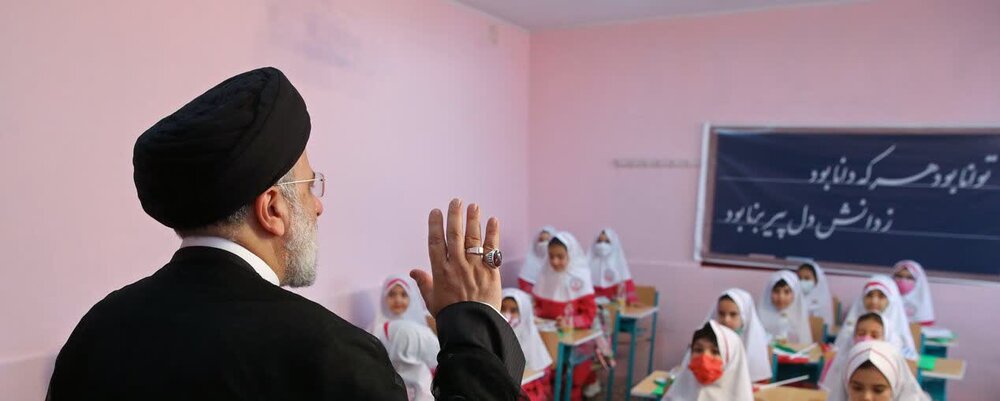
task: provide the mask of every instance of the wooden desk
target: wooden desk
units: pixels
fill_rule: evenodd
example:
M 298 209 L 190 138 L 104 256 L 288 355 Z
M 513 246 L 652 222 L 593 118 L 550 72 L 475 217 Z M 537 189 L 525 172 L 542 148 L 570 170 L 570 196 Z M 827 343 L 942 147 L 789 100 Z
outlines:
M 628 305 L 623 309 L 619 311 L 619 312 L 623 318 L 640 319 L 645 317 L 650 316 L 654 313 L 658 312 L 658 307 L 654 306 L 632 305 Z
M 599 337 L 602 333 L 598 330 L 586 329 L 574 329 L 572 333 L 565 334 L 560 338 L 560 342 L 566 345 L 573 346 L 580 346 Z
M 938 358 L 936 362 L 933 370 L 924 370 L 919 373 L 925 378 L 929 378 L 949 380 L 963 380 L 966 369 L 966 361 L 957 359 Z M 908 360 L 907 363 L 914 374 L 917 374 L 917 362 Z
M 933 339 L 926 338 L 924 343 L 925 347 L 937 347 L 950 348 L 955 347 L 959 344 L 956 338 L 949 339 L 946 341 L 937 341 Z
M 653 392 L 657 387 L 656 380 L 660 378 L 669 378 L 669 372 L 656 370 L 631 389 L 631 396 L 647 399 L 658 399 L 663 396 L 654 396 Z M 665 388 L 664 395 L 666 390 Z
M 523 386 L 526 384 L 544 377 L 544 371 L 534 371 L 529 369 L 525 369 L 523 375 L 521 385 Z
M 809 361 L 811 363 L 819 363 L 823 356 L 821 345 L 817 345 L 811 349 L 808 353 Z M 813 344 L 804 344 L 789 343 L 785 344 L 782 344 L 797 351 L 799 351 L 808 347 Z
M 754 395 L 755 401 L 825 401 L 827 398 L 827 392 L 819 390 L 806 389 L 790 387 L 783 387 L 779 386 L 758 391 Z
M 815 384 L 820 380 L 825 362 L 821 345 L 817 345 L 804 354 L 808 358 L 806 362 L 802 363 L 785 363 L 779 362 L 778 355 L 780 354 L 774 352 L 772 347 L 772 372 L 774 372 L 774 380 L 779 381 L 804 375 L 809 375 L 808 382 Z M 787 343 L 782 346 L 798 351 L 807 348 L 813 344 L 805 344 Z

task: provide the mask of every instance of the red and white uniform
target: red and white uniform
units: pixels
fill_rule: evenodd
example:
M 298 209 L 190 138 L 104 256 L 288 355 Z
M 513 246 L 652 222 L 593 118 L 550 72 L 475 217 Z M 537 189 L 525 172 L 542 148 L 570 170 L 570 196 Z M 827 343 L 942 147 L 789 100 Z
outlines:
M 519 311 L 519 317 L 509 322 L 521 346 L 525 359 L 525 369 L 537 372 L 545 372 L 545 377 L 524 384 L 522 388 L 530 401 L 546 401 L 552 398 L 552 389 L 553 361 L 539 333 L 538 327 L 535 323 L 531 295 L 519 289 L 509 288 L 503 290 L 503 299 L 511 298 L 517 303 Z
M 522 266 L 518 279 L 518 287 L 529 294 L 531 294 L 540 273 L 548 264 L 548 256 L 547 252 L 548 246 L 548 241 L 537 241 L 538 236 L 536 236 L 532 247 L 529 251 Z M 544 226 L 537 234 L 547 233 L 551 236 L 555 236 L 557 232 L 555 227 L 551 226 Z
M 562 272 L 557 272 L 548 264 L 543 268 L 533 289 L 536 316 L 545 319 L 555 319 L 566 316 L 568 311 L 572 316 L 572 325 L 579 329 L 592 329 L 597 310 L 595 297 L 585 253 L 574 236 L 567 232 L 561 232 L 555 235 L 567 248 L 569 259 L 566 269 Z M 579 364 L 572 372 L 574 385 L 570 393 L 572 401 L 582 400 L 582 388 L 597 380 L 590 364 Z
M 533 294 L 535 302 L 535 312 L 538 317 L 546 319 L 556 319 L 567 315 L 567 311 L 571 311 L 574 328 L 590 329 L 597 312 L 594 290 L 586 257 L 578 242 L 573 235 L 567 232 L 560 232 L 553 238 L 558 238 L 567 248 L 569 259 L 568 265 L 564 271 L 558 273 L 549 265 L 542 269 L 537 282 L 533 289 Z
M 602 243 L 595 240 L 588 253 L 588 262 L 591 272 L 591 277 L 596 296 L 602 296 L 612 301 L 618 297 L 619 291 L 623 291 L 628 302 L 633 303 L 638 300 L 626 257 L 618 235 L 613 229 L 606 228 L 601 231 L 608 237 L 610 243 Z

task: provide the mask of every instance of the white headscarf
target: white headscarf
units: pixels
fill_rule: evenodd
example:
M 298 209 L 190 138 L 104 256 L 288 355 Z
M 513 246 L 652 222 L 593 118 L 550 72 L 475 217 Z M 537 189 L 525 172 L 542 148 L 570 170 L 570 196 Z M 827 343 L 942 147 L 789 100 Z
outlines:
M 845 350 L 844 352 L 836 352 L 831 362 L 819 384 L 822 389 L 832 392 L 844 390 L 840 387 L 844 380 L 843 378 L 846 370 L 846 361 L 848 358 L 848 354 Z M 855 342 L 854 329 L 851 329 L 851 336 L 843 340 L 842 349 L 847 350 L 853 348 L 856 344 Z M 878 312 L 874 312 L 882 319 L 883 333 L 883 338 L 877 341 L 884 341 L 885 338 L 889 338 L 891 330 L 885 325 L 883 317 Z M 900 352 L 897 345 L 893 345 L 898 353 Z
M 831 388 L 827 401 L 849 401 L 848 391 L 850 378 L 857 369 L 866 362 L 871 361 L 887 380 L 892 391 L 892 401 L 929 401 L 930 397 L 923 392 L 909 368 L 906 361 L 891 344 L 883 341 L 865 341 L 854 346 L 847 352 L 846 367 L 844 374 L 839 383 L 830 382 Z
M 829 286 L 828 281 L 822 268 L 816 263 L 809 261 L 801 264 L 811 266 L 815 274 L 815 286 L 809 293 L 805 294 L 805 300 L 810 315 L 820 317 L 828 326 L 832 326 L 835 322 L 833 315 L 832 295 Z
M 512 298 L 517 303 L 520 315 L 518 321 L 512 324 L 512 328 L 521 346 L 526 361 L 525 368 L 535 371 L 543 371 L 554 363 L 540 335 L 534 320 L 533 303 L 530 295 L 520 289 L 509 288 L 502 291 L 503 298 Z
M 587 256 L 592 275 L 592 282 L 596 287 L 603 288 L 607 288 L 612 287 L 632 278 L 623 248 L 618 235 L 612 228 L 606 228 L 601 231 L 609 238 L 611 251 L 606 255 L 600 255 L 597 251 L 599 233 L 593 244 L 589 250 Z
M 557 232 L 555 227 L 548 225 L 542 227 L 533 239 L 532 245 L 527 254 L 523 265 L 519 274 L 519 278 L 532 284 L 535 284 L 542 269 L 547 266 L 548 262 L 547 253 L 548 245 L 548 241 L 537 241 L 538 236 L 543 232 L 549 233 L 553 238 Z
M 586 257 L 581 247 L 576 239 L 571 233 L 563 231 L 553 237 L 564 243 L 567 249 L 569 260 L 568 265 L 563 272 L 557 272 L 548 264 L 542 270 L 538 280 L 533 290 L 534 296 L 550 301 L 563 302 L 568 302 L 594 293 L 589 268 Z
M 740 310 L 740 315 L 743 325 L 739 334 L 744 346 L 751 380 L 755 382 L 772 378 L 771 359 L 768 348 L 768 336 L 758 317 L 751 294 L 744 290 L 737 288 L 732 288 L 723 292 L 720 297 L 727 296 L 733 300 Z M 718 299 L 708 314 L 706 321 L 718 319 Z
M 896 263 L 893 273 L 897 272 L 903 269 L 908 270 L 915 279 L 915 286 L 908 294 L 902 295 L 904 303 L 904 309 L 910 322 L 922 323 L 927 322 L 933 322 L 935 317 L 928 279 L 921 265 L 915 261 L 911 260 L 904 260 Z
M 400 320 L 405 320 L 427 326 L 427 317 L 429 314 L 424 301 L 415 281 L 407 275 L 391 275 L 385 279 L 381 288 L 380 308 L 380 315 L 376 317 L 371 333 L 381 340 L 388 347 L 386 341 L 387 323 L 391 321 Z M 386 298 L 390 290 L 397 284 L 405 291 L 409 298 L 409 304 L 407 310 L 401 315 L 396 315 L 390 311 Z
M 878 311 L 882 317 L 886 335 L 885 340 L 899 348 L 899 352 L 906 358 L 914 360 L 919 357 L 903 307 L 903 302 L 896 285 L 892 279 L 885 275 L 873 275 L 865 284 L 861 294 L 851 307 L 835 342 L 838 352 L 842 352 L 848 348 L 848 342 L 853 336 L 855 326 L 858 318 L 868 312 L 864 305 L 864 296 L 873 291 L 878 290 L 888 298 L 888 304 L 884 311 Z
M 437 355 L 441 349 L 436 335 L 425 325 L 420 324 L 400 319 L 388 323 L 388 338 L 387 351 L 390 361 L 405 383 L 410 401 L 435 401 L 431 392 L 432 378 L 431 370 L 437 367 Z
M 772 273 L 762 296 L 762 300 L 758 306 L 758 310 L 761 322 L 771 338 L 776 338 L 787 333 L 787 340 L 793 343 L 809 344 L 813 342 L 807 308 L 804 303 L 804 297 L 796 274 L 788 270 L 782 270 Z M 778 311 L 771 300 L 771 292 L 775 285 L 783 280 L 788 284 L 793 293 L 793 301 L 784 311 Z
M 715 334 L 723 364 L 723 374 L 719 379 L 708 385 L 702 385 L 695 377 L 685 362 L 684 370 L 670 387 L 664 399 L 670 401 L 754 401 L 753 390 L 742 341 L 735 332 L 711 319 L 708 323 Z

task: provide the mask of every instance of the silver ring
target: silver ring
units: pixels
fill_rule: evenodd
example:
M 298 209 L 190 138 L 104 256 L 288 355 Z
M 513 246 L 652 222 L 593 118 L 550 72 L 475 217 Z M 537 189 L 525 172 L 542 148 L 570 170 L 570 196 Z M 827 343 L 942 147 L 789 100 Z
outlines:
M 498 249 L 494 249 L 486 253 L 484 257 L 484 262 L 489 266 L 495 269 L 499 268 L 502 263 L 502 252 Z
M 482 247 L 471 247 L 466 249 L 466 254 L 482 255 L 485 253 L 485 249 Z

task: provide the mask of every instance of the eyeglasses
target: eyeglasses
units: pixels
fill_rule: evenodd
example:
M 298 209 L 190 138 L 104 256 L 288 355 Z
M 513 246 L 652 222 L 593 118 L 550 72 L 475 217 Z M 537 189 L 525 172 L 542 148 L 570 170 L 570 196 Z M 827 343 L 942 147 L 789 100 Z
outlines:
M 314 196 L 318 197 L 322 197 L 325 193 L 325 177 L 322 173 L 314 172 L 314 178 L 310 179 L 302 180 L 298 180 L 285 182 L 274 184 L 277 185 L 288 185 L 304 183 L 310 183 L 310 191 Z

